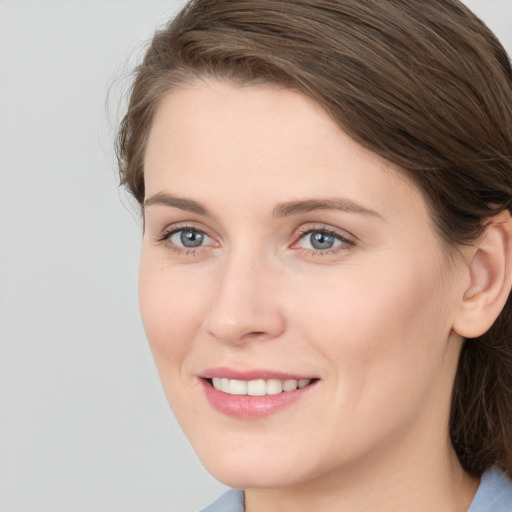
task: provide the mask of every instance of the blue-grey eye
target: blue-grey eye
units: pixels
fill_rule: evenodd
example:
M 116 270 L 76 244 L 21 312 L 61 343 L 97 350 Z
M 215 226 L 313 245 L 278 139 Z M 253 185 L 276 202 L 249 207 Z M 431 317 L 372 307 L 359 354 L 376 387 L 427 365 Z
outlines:
M 305 234 L 301 240 L 300 244 L 303 248 L 321 251 L 324 250 L 328 250 L 340 245 L 343 243 L 343 239 L 333 234 L 331 234 L 325 231 L 311 231 Z
M 333 247 L 335 242 L 335 239 L 332 235 L 320 232 L 310 234 L 310 239 L 312 247 L 319 250 L 325 249 L 329 249 Z
M 208 236 L 201 232 L 193 229 L 183 229 L 173 233 L 169 238 L 172 243 L 177 246 L 181 246 L 185 248 L 194 248 L 202 246 L 206 241 L 211 239 Z
M 191 230 L 184 230 L 181 232 L 180 239 L 181 243 L 186 247 L 197 247 L 202 245 L 204 238 L 204 234 Z

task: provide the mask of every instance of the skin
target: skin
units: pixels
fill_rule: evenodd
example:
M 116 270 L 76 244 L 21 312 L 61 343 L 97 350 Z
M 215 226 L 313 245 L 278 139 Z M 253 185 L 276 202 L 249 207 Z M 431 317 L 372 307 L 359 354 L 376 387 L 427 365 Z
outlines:
M 168 401 L 206 468 L 223 483 L 246 490 L 246 511 L 450 511 L 466 511 L 479 483 L 462 471 L 451 446 L 448 433 L 449 399 L 462 342 L 453 329 L 464 292 L 469 287 L 467 267 L 463 258 L 449 258 L 442 247 L 421 194 L 396 168 L 347 137 L 318 105 L 294 91 L 266 86 L 239 87 L 211 80 L 171 91 L 159 106 L 149 138 L 145 160 L 145 225 L 140 272 L 140 304 L 144 324 Z M 199 375 L 212 366 L 242 370 L 263 369 L 318 377 L 316 385 L 298 401 L 267 417 L 252 420 L 229 417 L 208 404 Z M 351 208 L 284 212 L 282 204 L 313 199 L 343 199 Z M 180 246 L 179 228 L 205 233 L 204 244 L 192 250 Z M 310 233 L 329 229 L 337 245 L 328 251 L 313 249 Z M 189 203 L 162 201 L 163 195 L 195 201 L 192 212 Z

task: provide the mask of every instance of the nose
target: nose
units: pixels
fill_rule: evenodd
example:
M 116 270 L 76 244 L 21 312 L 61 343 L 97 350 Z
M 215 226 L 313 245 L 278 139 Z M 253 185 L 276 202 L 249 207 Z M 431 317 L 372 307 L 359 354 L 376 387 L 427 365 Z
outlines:
M 235 344 L 243 344 L 253 341 L 261 341 L 274 339 L 280 336 L 285 329 L 285 320 L 282 309 L 279 303 L 277 289 L 279 285 L 275 270 L 270 263 L 263 258 L 252 255 L 232 254 L 222 265 L 217 281 L 217 287 L 213 294 L 212 305 L 204 321 L 204 327 L 208 334 L 222 343 Z

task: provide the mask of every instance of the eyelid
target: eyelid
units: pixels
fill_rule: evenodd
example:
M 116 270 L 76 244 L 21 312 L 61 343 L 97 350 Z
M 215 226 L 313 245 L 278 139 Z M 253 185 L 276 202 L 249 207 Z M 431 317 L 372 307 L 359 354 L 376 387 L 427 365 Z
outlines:
M 303 224 L 295 231 L 295 238 L 298 239 L 308 233 L 316 231 L 325 232 L 333 235 L 345 240 L 353 241 L 354 243 L 358 241 L 357 237 L 347 230 L 332 226 L 332 225 L 324 223 L 316 223 L 312 222 Z
M 158 230 L 155 236 L 156 240 L 167 237 L 171 234 L 179 231 L 186 230 L 190 230 L 205 234 L 210 238 L 215 239 L 216 237 L 212 234 L 210 230 L 200 223 L 193 221 L 181 221 L 177 222 L 173 222 Z

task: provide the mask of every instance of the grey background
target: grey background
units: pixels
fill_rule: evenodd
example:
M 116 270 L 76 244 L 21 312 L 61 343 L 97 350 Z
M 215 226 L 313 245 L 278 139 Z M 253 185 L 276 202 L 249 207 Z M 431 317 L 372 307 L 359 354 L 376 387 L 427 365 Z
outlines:
M 141 54 L 143 41 L 183 2 L 168 0 L 0 0 L 0 512 L 121 512 L 192 511 L 202 507 L 225 489 L 204 471 L 167 407 L 139 319 L 137 300 L 137 273 L 140 225 L 136 210 L 125 195 L 118 191 L 112 145 L 126 73 Z M 466 0 L 469 4 L 495 31 L 512 52 L 512 0 Z M 106 114 L 105 101 L 110 88 L 110 115 Z

